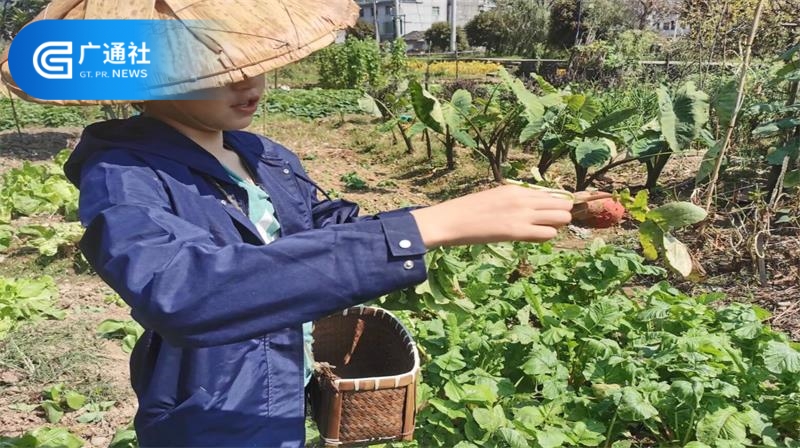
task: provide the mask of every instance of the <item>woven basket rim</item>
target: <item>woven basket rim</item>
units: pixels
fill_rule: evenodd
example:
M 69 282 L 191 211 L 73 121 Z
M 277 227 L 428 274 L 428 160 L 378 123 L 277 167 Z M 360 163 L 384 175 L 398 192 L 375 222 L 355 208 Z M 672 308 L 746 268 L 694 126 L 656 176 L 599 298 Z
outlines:
M 345 316 L 356 314 L 361 315 L 371 315 L 380 319 L 390 320 L 400 333 L 408 341 L 406 346 L 413 358 L 413 364 L 410 370 L 400 374 L 385 376 L 339 379 L 332 381 L 333 386 L 339 391 L 358 391 L 390 389 L 408 385 L 415 381 L 420 370 L 420 359 L 416 344 L 408 328 L 392 313 L 379 307 L 361 305 L 348 308 L 338 313 L 334 313 L 328 317 L 340 315 Z M 371 387 L 366 387 L 365 383 L 371 383 Z

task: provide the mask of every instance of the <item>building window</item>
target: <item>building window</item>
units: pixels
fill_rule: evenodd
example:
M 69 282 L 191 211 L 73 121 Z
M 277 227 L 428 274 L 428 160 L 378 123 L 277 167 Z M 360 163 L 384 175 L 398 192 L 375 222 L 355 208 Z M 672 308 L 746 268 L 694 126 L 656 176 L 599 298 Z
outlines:
M 663 25 L 663 30 L 668 30 L 669 28 L 669 24 L 668 22 L 664 22 Z
M 385 5 L 385 14 L 388 15 L 392 15 L 392 6 L 387 5 L 386 7 Z
M 670 22 L 670 30 L 675 30 L 676 26 L 676 22 L 674 20 Z
M 360 9 L 359 12 L 359 17 L 364 17 L 365 13 L 364 9 Z
M 360 11 L 364 14 L 363 15 L 362 17 L 370 17 L 372 16 L 370 8 L 364 8 Z
M 432 16 L 434 19 L 438 19 L 440 14 L 440 7 L 436 6 L 433 6 L 432 9 Z

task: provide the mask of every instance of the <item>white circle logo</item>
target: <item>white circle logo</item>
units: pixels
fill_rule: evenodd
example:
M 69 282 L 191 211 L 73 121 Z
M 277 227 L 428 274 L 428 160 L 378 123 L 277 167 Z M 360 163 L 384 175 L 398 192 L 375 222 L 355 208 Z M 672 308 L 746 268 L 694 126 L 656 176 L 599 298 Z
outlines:
M 37 73 L 43 77 L 49 79 L 72 79 L 72 57 L 52 57 L 60 55 L 72 56 L 72 42 L 64 41 L 50 41 L 42 44 L 36 49 L 33 55 L 33 66 Z

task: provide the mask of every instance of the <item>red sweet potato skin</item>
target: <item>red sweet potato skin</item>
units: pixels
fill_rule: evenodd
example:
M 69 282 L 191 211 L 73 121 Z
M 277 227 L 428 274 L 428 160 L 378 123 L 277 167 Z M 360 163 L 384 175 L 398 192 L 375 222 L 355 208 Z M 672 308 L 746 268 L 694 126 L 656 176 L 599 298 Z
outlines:
M 625 211 L 624 207 L 617 201 L 611 198 L 607 198 L 580 204 L 579 210 L 573 210 L 574 222 L 580 225 L 591 228 L 605 228 L 612 227 L 620 223 L 623 218 Z

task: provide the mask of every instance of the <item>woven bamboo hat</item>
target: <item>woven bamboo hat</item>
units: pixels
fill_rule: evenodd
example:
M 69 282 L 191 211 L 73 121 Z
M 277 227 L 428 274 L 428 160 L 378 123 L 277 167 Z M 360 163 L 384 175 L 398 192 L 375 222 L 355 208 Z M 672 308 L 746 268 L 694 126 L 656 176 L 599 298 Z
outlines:
M 54 0 L 32 20 L 50 19 L 158 19 L 192 21 L 213 21 L 214 27 L 189 28 L 202 54 L 192 54 L 194 78 L 180 81 L 176 87 L 181 93 L 223 86 L 265 73 L 301 59 L 333 42 L 337 31 L 353 25 L 358 17 L 358 6 L 351 0 L 69 0 Z M 0 77 L 12 92 L 25 100 L 47 104 L 76 105 L 127 103 L 126 101 L 45 101 L 31 97 L 21 90 L 11 77 L 8 64 L 9 45 L 0 58 Z

